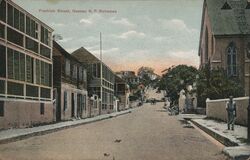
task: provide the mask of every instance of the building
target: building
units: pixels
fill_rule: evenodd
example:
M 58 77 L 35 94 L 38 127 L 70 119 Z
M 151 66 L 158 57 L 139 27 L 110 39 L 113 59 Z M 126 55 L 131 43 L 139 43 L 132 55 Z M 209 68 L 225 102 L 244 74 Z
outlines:
M 250 74 L 249 70 L 250 64 L 250 60 L 247 55 L 250 53 L 250 3 L 246 0 L 204 0 L 201 27 L 199 49 L 200 63 L 200 67 L 204 67 L 208 63 L 212 69 L 219 67 L 224 69 L 229 77 L 238 77 L 245 89 L 246 94 L 249 94 L 249 78 Z
M 120 77 L 121 78 L 127 82 L 125 83 L 132 84 L 138 85 L 140 82 L 140 80 L 138 76 L 137 77 L 134 71 L 119 71 L 121 72 L 116 72 L 116 75 Z
M 100 60 L 84 48 L 82 47 L 72 53 L 72 55 L 85 65 L 87 69 L 88 75 L 88 94 L 91 98 L 94 95 L 98 95 L 98 96 L 101 100 L 101 106 L 99 109 L 99 114 L 101 114 L 110 113 L 114 111 L 114 102 L 113 104 L 114 98 L 114 91 L 115 75 L 111 69 L 105 64 Z
M 130 92 L 129 87 L 125 81 L 116 75 L 115 78 L 115 96 L 118 98 L 119 102 L 117 108 L 118 111 L 124 110 L 129 108 L 130 107 L 130 103 L 129 98 Z
M 87 98 L 87 74 L 86 70 L 83 65 L 79 61 L 60 46 L 57 42 L 53 41 L 53 72 L 54 70 L 53 79 L 53 83 L 56 90 L 55 98 L 56 98 L 56 121 L 64 120 L 68 120 L 74 118 L 85 118 L 89 116 L 89 109 L 87 103 L 88 102 Z
M 16 4 L 10 0 L 1 0 L 0 3 L 0 129 L 26 127 L 43 123 L 49 123 L 53 121 L 53 114 L 52 91 L 53 86 L 52 81 L 52 39 L 51 39 L 53 30 L 48 26 Z

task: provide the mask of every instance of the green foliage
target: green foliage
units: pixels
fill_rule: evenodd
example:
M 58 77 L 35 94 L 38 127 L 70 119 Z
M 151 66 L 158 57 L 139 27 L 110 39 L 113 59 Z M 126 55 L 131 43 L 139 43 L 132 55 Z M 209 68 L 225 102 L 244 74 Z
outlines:
M 200 70 L 199 74 L 199 78 L 197 82 L 197 90 L 198 106 L 203 107 L 207 106 L 206 105 L 206 100 L 207 98 L 212 99 L 222 99 L 230 97 L 228 96 L 239 97 L 244 96 L 244 89 L 241 84 L 238 78 L 236 77 L 228 77 L 226 73 L 223 69 L 219 68 L 211 70 L 209 66 L 208 65 L 206 66 Z
M 130 102 L 131 101 L 135 101 L 140 99 L 142 95 L 141 96 L 141 91 L 139 90 L 137 90 L 134 94 L 129 97 Z
M 145 86 L 149 86 L 152 82 L 152 81 L 149 75 L 155 74 L 154 73 L 154 69 L 149 67 L 141 67 L 138 69 L 138 73 L 137 74 L 140 78 L 140 83 L 141 83 Z
M 184 65 L 177 65 L 179 66 L 174 66 L 167 69 L 165 74 L 163 75 L 161 80 L 157 83 L 158 90 L 165 90 L 167 94 L 167 95 L 173 103 L 177 103 L 177 102 L 179 98 L 179 94 L 182 89 L 186 90 L 186 86 L 191 85 L 196 81 L 196 76 L 198 73 L 197 69 L 195 67 Z

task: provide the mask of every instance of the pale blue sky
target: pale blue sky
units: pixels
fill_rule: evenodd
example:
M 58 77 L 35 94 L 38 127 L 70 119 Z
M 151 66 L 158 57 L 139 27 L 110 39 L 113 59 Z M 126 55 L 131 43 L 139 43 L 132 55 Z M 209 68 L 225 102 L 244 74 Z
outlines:
M 64 39 L 59 42 L 69 53 L 83 46 L 84 47 L 99 57 L 99 33 L 102 32 L 103 42 L 103 59 L 114 71 L 125 70 L 135 70 L 142 66 L 154 67 L 157 73 L 171 65 L 184 64 L 199 66 L 198 47 L 203 0 L 156 0 L 152 1 L 148 0 L 141 1 L 123 0 L 70 0 L 12 0 L 18 4 L 54 29 L 56 34 L 60 34 Z M 41 9 L 44 10 L 48 9 L 53 10 L 63 9 L 72 11 L 73 9 L 84 10 L 91 10 L 98 9 L 116 11 L 116 13 L 58 13 L 60 12 L 51 13 L 38 11 Z

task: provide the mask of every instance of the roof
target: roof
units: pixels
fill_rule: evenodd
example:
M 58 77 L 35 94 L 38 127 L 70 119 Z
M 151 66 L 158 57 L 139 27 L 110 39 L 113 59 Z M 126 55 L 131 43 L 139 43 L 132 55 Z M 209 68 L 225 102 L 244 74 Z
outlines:
M 73 56 L 69 53 L 61 46 L 55 41 L 53 39 L 53 49 L 54 47 L 53 51 L 53 55 L 57 55 L 57 52 L 56 54 L 54 49 L 55 49 L 60 52 L 58 53 L 64 56 L 69 59 L 73 60 L 79 63 L 81 62 L 79 61 Z
M 78 49 L 72 53 L 72 57 L 73 56 L 79 60 L 80 62 L 85 63 L 89 63 L 87 64 L 91 63 L 94 63 L 101 62 L 101 61 L 87 50 L 83 47 L 82 47 Z
M 82 63 L 90 64 L 99 63 L 103 64 L 105 66 L 114 74 L 115 74 L 109 66 L 104 63 L 99 59 L 91 53 L 86 49 L 83 47 L 80 48 L 70 54 L 73 56 L 79 61 Z
M 122 84 L 120 83 L 124 84 L 127 82 L 121 78 L 117 75 L 115 75 L 115 82 L 117 83 L 119 83 Z
M 250 34 L 250 26 L 249 28 L 250 22 L 250 9 L 247 9 L 249 4 L 250 3 L 246 0 L 205 0 L 204 2 L 205 4 L 203 8 L 203 13 L 206 5 L 207 6 L 209 19 L 210 19 L 212 31 L 214 35 L 231 35 L 246 34 Z

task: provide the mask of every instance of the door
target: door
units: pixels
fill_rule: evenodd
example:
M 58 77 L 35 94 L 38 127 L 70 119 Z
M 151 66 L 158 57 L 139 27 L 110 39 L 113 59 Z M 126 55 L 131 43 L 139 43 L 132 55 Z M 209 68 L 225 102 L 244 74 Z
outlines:
M 53 114 L 55 118 L 56 121 L 58 121 L 56 122 L 61 121 L 61 106 L 60 99 L 61 101 L 60 96 L 61 96 L 60 91 L 58 94 L 57 89 L 58 88 L 54 88 L 53 91 L 53 108 L 54 106 L 53 110 Z
M 74 117 L 75 106 L 74 97 L 74 93 L 72 93 L 71 100 L 71 117 Z

